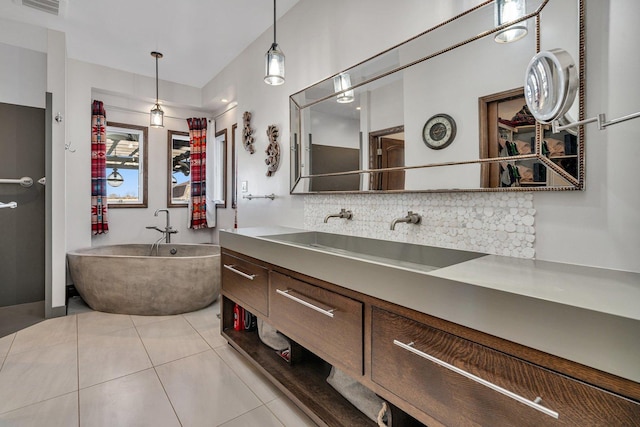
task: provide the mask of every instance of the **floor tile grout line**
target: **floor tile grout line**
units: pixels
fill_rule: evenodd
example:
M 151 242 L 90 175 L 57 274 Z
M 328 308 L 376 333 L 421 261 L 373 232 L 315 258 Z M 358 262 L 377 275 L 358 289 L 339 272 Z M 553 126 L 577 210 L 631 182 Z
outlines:
M 258 409 L 263 406 L 267 407 L 266 406 L 265 404 L 262 404 L 241 414 L 240 414 L 235 417 L 225 421 L 221 424 L 217 424 L 216 427 L 223 427 L 227 424 L 253 411 Z M 276 418 L 282 425 L 282 420 L 281 422 L 276 416 Z M 284 425 L 283 423 L 283 427 L 285 427 Z
M 156 377 L 160 383 L 164 393 L 175 415 L 177 420 L 181 427 L 183 426 L 183 424 L 171 399 L 157 371 L 156 367 L 142 338 L 134 322 L 134 327 L 139 338 L 148 357 L 151 364 Z M 157 366 L 162 366 L 161 364 Z M 171 362 L 166 362 L 169 363 Z
M 77 411 L 78 427 L 80 427 L 81 421 L 81 417 L 80 390 L 80 386 L 79 357 L 79 318 L 77 314 L 75 314 L 76 326 L 76 361 L 77 383 Z
M 210 348 L 210 349 L 215 350 L 215 349 L 206 339 L 195 326 L 191 323 L 187 317 L 183 314 L 183 315 L 182 315 L 184 319 L 195 331 L 204 341 Z
M 29 404 L 12 409 L 8 410 L 9 411 L 0 412 L 0 416 L 2 416 L 10 413 L 16 411 L 23 410 L 32 406 L 39 405 L 52 400 L 75 393 L 79 393 L 77 392 L 79 391 L 75 390 L 70 392 L 65 393 L 55 396 L 50 397 L 40 401 L 29 403 Z
M 126 315 L 128 316 L 133 326 L 131 326 L 104 331 L 98 331 L 101 333 L 107 333 L 116 332 L 134 327 L 135 327 L 135 325 L 132 320 L 130 315 Z M 95 311 L 91 312 L 88 312 L 76 314 L 73 315 L 77 316 L 89 313 L 98 313 L 119 315 L 121 314 L 115 313 L 110 313 L 104 312 Z M 95 335 L 93 332 L 91 333 L 84 332 L 81 334 L 86 335 Z M 80 335 L 79 326 L 78 328 L 78 336 Z
M 60 395 L 54 396 L 35 402 L 30 403 L 26 405 L 17 407 L 0 413 L 2 415 L 34 405 L 72 393 L 80 391 L 77 387 L 76 390 L 66 393 Z M 27 352 L 38 351 L 67 343 L 73 340 L 68 339 L 62 341 L 55 344 L 49 345 L 42 348 L 35 348 L 18 352 L 11 355 L 12 357 L 18 355 L 22 355 Z M 8 351 L 6 356 L 0 368 L 1 370 L 9 357 L 9 354 L 17 336 L 18 332 L 28 329 L 35 325 L 31 325 L 26 327 L 21 330 L 14 333 L 14 337 Z M 76 355 L 77 353 L 77 316 L 76 318 Z M 43 323 L 50 319 L 45 319 L 44 321 L 37 324 Z M 78 370 L 78 363 L 76 363 L 76 370 Z M 78 398 L 79 400 L 79 393 Z
M 261 398 L 256 393 L 253 389 L 242 377 L 217 351 L 213 350 L 222 361 L 240 380 L 263 405 L 266 405 L 268 402 L 263 402 Z M 239 354 L 242 357 L 236 349 L 227 342 L 228 347 Z M 269 401 L 271 402 L 279 397 L 277 395 L 275 398 Z M 264 375 L 258 371 L 257 371 L 260 375 L 264 377 Z M 271 382 L 268 379 L 267 381 Z M 250 366 L 252 365 L 247 365 Z
M 2 362 L 2 364 L 0 364 L 0 370 L 1 372 L 11 351 L 11 349 L 14 343 L 17 336 L 17 332 L 16 331 L 13 335 L 13 337 Z
M 153 369 L 156 376 L 158 380 L 159 381 L 167 399 L 170 404 L 173 411 L 181 427 L 183 426 L 183 424 L 171 399 L 162 380 L 159 375 L 155 366 L 154 365 Z
M 16 355 L 32 351 L 41 350 L 62 344 L 68 341 L 72 341 L 72 338 L 66 338 L 61 341 L 50 344 L 40 347 L 38 346 L 21 350 L 17 352 L 11 353 L 14 348 L 16 339 L 18 338 L 18 333 L 26 331 L 34 327 L 40 326 L 46 323 L 50 323 L 56 320 L 65 319 L 72 316 L 68 316 L 64 315 L 66 316 L 55 317 L 47 319 L 32 325 L 30 325 L 14 333 L 15 334 L 9 349 L 5 357 L 5 363 L 7 358 L 11 355 L 12 357 Z
M 284 426 L 282 427 L 287 427 L 287 426 L 283 420 L 279 417 L 277 416 L 279 415 L 272 410 L 271 409 L 267 403 L 264 404 L 266 405 L 264 405 L 269 412 L 273 414 L 273 416 Z M 269 403 L 273 402 L 279 399 L 281 399 L 281 397 L 278 397 L 269 402 Z M 305 416 L 307 415 L 305 414 L 304 414 Z

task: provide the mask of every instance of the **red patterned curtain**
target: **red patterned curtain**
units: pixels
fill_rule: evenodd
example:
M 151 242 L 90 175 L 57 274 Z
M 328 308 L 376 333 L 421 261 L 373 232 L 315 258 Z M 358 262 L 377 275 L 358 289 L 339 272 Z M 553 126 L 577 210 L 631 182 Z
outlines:
M 106 159 L 106 114 L 104 108 L 103 102 L 94 100 L 92 106 L 91 141 L 91 178 L 92 186 L 91 209 L 91 226 L 93 235 L 104 234 L 108 232 L 108 224 L 107 213 L 108 207 L 107 202 Z
M 207 217 L 206 186 L 206 144 L 207 122 L 206 118 L 190 118 L 186 120 L 189 126 L 191 171 L 190 175 L 191 191 L 189 205 L 189 228 L 195 229 L 208 228 Z

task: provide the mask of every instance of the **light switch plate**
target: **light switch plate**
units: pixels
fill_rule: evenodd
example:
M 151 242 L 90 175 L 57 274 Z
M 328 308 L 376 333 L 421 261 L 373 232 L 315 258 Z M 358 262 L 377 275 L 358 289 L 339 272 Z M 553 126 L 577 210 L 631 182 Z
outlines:
M 244 193 L 248 192 L 248 181 L 242 181 L 241 184 L 241 191 Z

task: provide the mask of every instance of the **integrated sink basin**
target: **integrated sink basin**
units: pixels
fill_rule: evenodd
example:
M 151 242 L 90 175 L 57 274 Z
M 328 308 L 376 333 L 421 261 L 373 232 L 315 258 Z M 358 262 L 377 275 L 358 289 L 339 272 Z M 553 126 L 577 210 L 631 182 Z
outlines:
M 487 254 L 428 246 L 343 235 L 312 231 L 301 232 L 260 236 L 260 238 L 281 242 L 297 246 L 364 260 L 425 271 L 429 271 L 449 266 L 474 259 Z

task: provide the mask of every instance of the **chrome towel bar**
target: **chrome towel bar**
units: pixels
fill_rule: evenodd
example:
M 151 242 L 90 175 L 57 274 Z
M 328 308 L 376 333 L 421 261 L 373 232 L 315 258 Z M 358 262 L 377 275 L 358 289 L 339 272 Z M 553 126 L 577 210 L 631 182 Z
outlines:
M 6 203 L 0 202 L 0 209 L 5 208 L 16 208 L 17 206 L 17 202 L 13 201 Z
M 30 177 L 23 177 L 19 179 L 0 179 L 0 184 L 19 184 L 24 187 L 31 187 L 33 184 L 33 179 Z
M 250 194 L 246 195 L 243 196 L 243 198 L 250 200 L 258 198 L 267 198 L 273 200 L 274 200 L 276 196 L 272 193 L 273 194 L 260 196 Z

